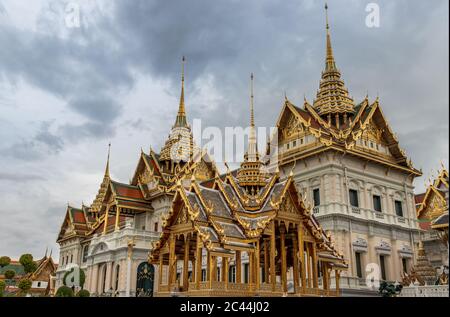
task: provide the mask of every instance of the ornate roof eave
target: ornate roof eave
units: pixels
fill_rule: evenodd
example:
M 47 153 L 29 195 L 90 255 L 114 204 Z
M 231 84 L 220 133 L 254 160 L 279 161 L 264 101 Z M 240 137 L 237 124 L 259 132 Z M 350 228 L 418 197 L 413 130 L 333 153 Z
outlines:
M 422 214 L 425 209 L 428 205 L 428 201 L 430 197 L 431 193 L 433 193 L 438 196 L 441 201 L 446 204 L 446 201 L 441 192 L 432 184 L 433 185 L 428 186 L 425 195 L 419 208 L 417 211 L 417 218 L 419 218 Z
M 229 196 L 224 187 L 222 179 L 220 177 L 215 179 L 214 184 L 213 186 L 217 186 L 217 187 L 220 191 L 224 197 L 231 210 L 233 214 L 236 212 L 239 207 L 239 202 L 234 199 L 236 198 L 232 197 L 229 197 Z
M 354 149 L 354 148 L 344 144 L 339 144 L 333 140 L 331 140 L 331 144 L 327 144 L 321 141 L 322 144 L 314 148 L 310 151 L 306 153 L 301 153 L 301 155 L 293 155 L 288 159 L 282 159 L 282 165 L 286 165 L 294 162 L 298 160 L 313 156 L 326 151 L 333 150 L 340 152 L 349 154 L 375 162 L 407 173 L 418 177 L 422 175 L 421 171 L 414 168 L 404 166 L 382 159 L 377 156 L 373 156 L 368 153 Z
M 406 161 L 405 159 L 397 160 L 396 162 L 392 162 L 383 159 L 378 156 L 372 155 L 368 153 L 352 148 L 343 149 L 343 148 L 336 146 L 332 146 L 329 148 L 343 152 L 367 159 L 374 162 L 384 165 L 385 165 L 391 168 L 394 168 L 415 176 L 416 177 L 421 176 L 422 172 L 414 168 L 409 167 L 398 164 L 398 162 L 402 162 Z
M 441 187 L 440 186 L 440 184 L 442 184 L 447 188 L 449 188 L 449 184 L 448 182 L 449 178 L 449 174 L 447 170 L 443 165 L 435 181 L 434 182 L 434 186 L 437 188 Z
M 237 195 L 242 205 L 248 205 L 248 203 L 250 199 L 246 193 L 244 192 L 242 196 L 242 193 L 239 191 L 238 186 L 239 186 L 236 182 L 234 178 L 231 174 L 227 174 L 226 178 L 225 178 L 232 187 L 234 191 Z

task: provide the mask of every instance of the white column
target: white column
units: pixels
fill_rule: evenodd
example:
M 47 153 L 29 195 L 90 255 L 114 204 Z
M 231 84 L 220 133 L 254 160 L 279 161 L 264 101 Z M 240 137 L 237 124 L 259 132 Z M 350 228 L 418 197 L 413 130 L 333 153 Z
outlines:
M 105 292 L 108 292 L 112 286 L 112 262 L 108 262 L 106 265 L 106 270 L 105 275 L 106 273 L 105 284 Z
M 97 293 L 98 289 L 97 287 L 98 285 L 98 274 L 99 268 L 98 264 L 94 264 L 92 270 L 93 268 L 93 271 L 91 285 L 92 290 L 90 291 L 93 293 Z
M 126 297 L 130 297 L 131 281 L 131 263 L 132 265 L 131 257 L 128 257 L 127 262 L 127 267 L 126 284 Z

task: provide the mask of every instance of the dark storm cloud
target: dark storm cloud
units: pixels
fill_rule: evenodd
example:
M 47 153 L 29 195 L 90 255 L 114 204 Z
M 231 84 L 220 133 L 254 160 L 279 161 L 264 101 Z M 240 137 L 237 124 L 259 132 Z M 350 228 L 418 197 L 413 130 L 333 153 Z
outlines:
M 5 167 L 15 166 L 11 158 L 32 161 L 63 152 L 66 146 L 98 139 L 109 139 L 119 133 L 129 133 L 130 129 L 151 136 L 152 147 L 163 143 L 174 116 L 151 110 L 154 101 L 149 93 L 149 117 L 135 118 L 126 117 L 127 112 L 117 96 L 134 88 L 136 75 L 171 81 L 170 95 L 179 96 L 180 57 L 186 54 L 186 101 L 189 120 L 200 117 L 205 125 L 221 127 L 248 125 L 249 73 L 255 72 L 256 121 L 259 126 L 273 126 L 282 106 L 284 91 L 292 102 L 301 107 L 304 94 L 311 103 L 318 85 L 325 58 L 325 19 L 322 1 L 308 0 L 265 1 L 259 0 L 169 0 L 116 0 L 111 14 L 97 11 L 92 15 L 82 9 L 82 14 L 89 23 L 78 28 L 68 29 L 63 26 L 64 1 L 53 1 L 43 8 L 35 31 L 15 26 L 6 21 L 7 12 L 0 2 L 0 81 L 15 83 L 23 81 L 63 100 L 65 107 L 79 115 L 82 119 L 72 122 L 44 121 L 29 139 L 21 139 L 6 148 L 0 143 L 0 159 Z M 439 160 L 448 157 L 448 0 L 423 1 L 417 0 L 374 1 L 330 0 L 329 9 L 333 48 L 337 62 L 350 93 L 358 103 L 368 92 L 371 100 L 379 93 L 382 108 L 394 131 L 398 133 L 401 147 L 405 148 L 415 165 L 423 168 L 425 175 L 432 168 L 437 169 Z M 30 176 L 1 171 L 0 181 L 18 183 L 16 198 L 27 192 L 27 201 L 39 202 L 40 208 L 18 206 L 16 210 L 7 210 L 9 222 L 0 222 L 0 240 L 4 254 L 17 254 L 44 249 L 45 245 L 53 244 L 64 214 L 64 202 L 46 199 L 54 189 L 35 185 L 41 176 Z M 191 101 L 205 89 L 202 82 L 211 77 L 213 87 L 220 97 L 214 108 L 205 101 Z M 367 28 L 365 7 L 370 1 L 380 5 L 381 28 Z M 0 96 L 1 104 L 8 103 L 8 109 L 14 108 L 14 96 Z M 5 198 L 11 199 L 11 187 L 1 186 Z M 51 167 L 57 170 L 71 163 L 69 158 L 63 165 Z M 158 127 L 153 126 L 149 118 L 156 119 Z M 37 112 L 41 100 L 35 100 Z M 53 111 L 48 112 L 49 121 L 53 116 Z M 76 182 L 70 173 L 70 182 Z
M 120 50 L 113 49 L 110 36 L 107 32 L 109 19 L 98 19 L 96 27 L 86 32 L 83 28 L 67 29 L 68 35 L 63 37 L 58 34 L 58 28 L 44 32 L 33 32 L 14 27 L 5 23 L 0 24 L 0 44 L 2 48 L 0 52 L 0 79 L 14 83 L 19 80 L 23 80 L 66 101 L 69 107 L 76 112 L 84 116 L 88 123 L 61 127 L 60 130 L 70 130 L 70 136 L 79 133 L 82 138 L 87 136 L 95 138 L 102 137 L 114 130 L 114 122 L 121 113 L 122 106 L 117 103 L 115 94 L 121 90 L 129 88 L 133 85 L 133 80 L 125 64 L 126 59 L 122 54 L 126 49 L 123 45 Z M 63 142 L 55 137 L 41 132 L 31 140 L 25 140 L 13 148 L 10 154 L 15 154 L 17 158 L 28 159 L 22 155 L 20 145 L 34 146 L 35 141 L 49 145 L 49 149 L 55 149 L 55 153 L 62 149 Z M 36 100 L 36 109 L 39 109 L 39 100 Z
M 0 52 L 0 75 L 10 80 L 21 78 L 66 100 L 70 108 L 87 118 L 87 123 L 74 124 L 58 127 L 64 138 L 103 138 L 117 129 L 115 122 L 123 112 L 123 106 L 116 101 L 117 92 L 132 88 L 135 80 L 131 73 L 135 72 L 173 81 L 173 95 L 179 92 L 180 56 L 187 55 L 187 105 L 189 118 L 202 118 L 206 124 L 221 127 L 229 125 L 246 125 L 248 120 L 249 72 L 256 72 L 255 85 L 256 117 L 259 125 L 270 126 L 274 124 L 281 107 L 284 91 L 295 104 L 301 105 L 304 93 L 311 103 L 315 94 L 324 62 L 325 30 L 323 3 L 312 1 L 232 1 L 218 0 L 213 3 L 205 0 L 178 1 L 118 0 L 113 5 L 112 15 L 96 15 L 89 27 L 70 30 L 68 38 L 60 38 L 51 26 L 51 19 L 42 18 L 40 24 L 50 26 L 48 32 L 34 33 L 3 25 L 0 40 L 3 48 Z M 358 103 L 368 91 L 372 101 L 376 94 L 380 95 L 383 109 L 396 132 L 406 134 L 420 124 L 421 119 L 437 122 L 448 131 L 448 121 L 437 112 L 448 114 L 447 82 L 448 48 L 441 42 L 447 42 L 447 1 L 438 1 L 432 6 L 423 1 L 375 1 L 380 7 L 381 27 L 370 29 L 365 24 L 367 1 L 329 1 L 329 11 L 333 46 L 336 59 L 350 92 Z M 203 111 L 206 105 L 190 103 L 189 97 L 201 90 L 196 84 L 209 75 L 214 77 L 214 87 L 223 97 L 217 108 L 209 112 Z M 403 142 L 412 157 L 424 145 L 417 142 Z M 426 145 L 431 140 L 429 135 L 423 137 Z M 417 159 L 419 165 L 428 168 L 425 163 Z M 51 9 L 57 12 L 62 8 L 57 6 Z
M 6 157 L 10 157 L 17 158 L 28 161 L 40 160 L 48 155 L 53 155 L 59 153 L 63 148 L 64 143 L 62 138 L 51 131 L 52 122 L 45 121 L 40 123 L 40 127 L 35 135 L 30 139 L 24 139 L 5 148 L 0 148 L 0 154 Z

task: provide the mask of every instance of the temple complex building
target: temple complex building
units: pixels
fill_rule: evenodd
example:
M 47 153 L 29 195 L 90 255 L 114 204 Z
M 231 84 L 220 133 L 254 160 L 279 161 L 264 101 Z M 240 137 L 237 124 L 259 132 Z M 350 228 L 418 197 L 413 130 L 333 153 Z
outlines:
M 381 279 L 391 281 L 401 280 L 402 272 L 414 263 L 415 249 L 419 240 L 419 229 L 416 219 L 413 180 L 423 173 L 414 168 L 411 161 L 400 147 L 396 136 L 383 113 L 379 97 L 372 101 L 367 97 L 359 103 L 355 102 L 349 94 L 335 60 L 327 14 L 326 29 L 326 46 L 325 63 L 316 97 L 312 104 L 305 99 L 302 106 L 297 106 L 286 97 L 277 122 L 278 134 L 271 142 L 277 141 L 278 150 L 277 163 L 285 178 L 292 169 L 293 178 L 299 189 L 314 205 L 313 212 L 323 228 L 332 233 L 338 250 L 348 259 L 349 270 L 342 273 L 340 284 L 344 294 L 361 295 L 367 294 L 366 276 L 366 266 L 372 262 L 378 266 Z
M 85 289 L 98 296 L 169 296 L 173 295 L 204 296 L 356 296 L 375 295 L 378 289 L 368 282 L 370 276 L 386 281 L 401 281 L 405 274 L 410 274 L 419 255 L 422 265 L 429 244 L 426 240 L 419 246 L 422 233 L 430 228 L 441 238 L 446 236 L 448 249 L 448 174 L 442 172 L 438 182 L 423 195 L 417 211 L 413 181 L 423 173 L 412 165 L 382 111 L 380 99 L 370 100 L 368 96 L 357 104 L 350 95 L 335 61 L 327 12 L 326 19 L 325 63 L 316 97 L 311 104 L 305 97 L 302 106 L 297 106 L 285 96 L 276 125 L 277 133 L 269 140 L 265 155 L 261 155 L 257 148 L 253 93 L 253 74 L 251 78 L 250 123 L 247 150 L 238 169 L 221 174 L 210 157 L 194 145 L 192 132 L 187 120 L 184 91 L 184 57 L 178 112 L 168 138 L 159 153 L 141 151 L 135 171 L 129 183 L 125 184 L 111 178 L 109 152 L 105 172 L 96 198 L 90 206 L 68 207 L 57 241 L 61 247 L 56 287 L 62 286 L 64 274 L 74 265 L 81 267 L 86 275 Z M 435 200 L 439 202 L 439 215 L 435 210 Z
M 449 192 L 449 176 L 447 170 L 443 165 L 434 181 L 432 181 L 427 188 L 425 193 L 416 196 L 417 208 L 417 216 L 421 230 L 421 239 L 432 266 L 439 269 L 443 266 L 448 266 L 449 249 L 448 248 L 448 214 Z
M 339 296 L 339 276 L 342 270 L 347 270 L 347 265 L 342 255 L 337 252 L 330 239 L 311 213 L 312 209 L 306 202 L 295 186 L 292 175 L 284 181 L 280 181 L 278 172 L 270 174 L 264 172 L 257 147 L 253 108 L 253 92 L 251 98 L 251 115 L 248 148 L 236 177 L 229 171 L 223 178 L 218 175 L 212 180 L 200 183 L 194 176 L 188 189 L 178 182 L 172 207 L 164 221 L 160 240 L 155 243 L 150 256 L 150 263 L 159 266 L 157 296 L 170 296 L 175 293 L 187 296 L 279 296 L 285 295 L 300 296 Z M 336 278 L 336 290 L 330 290 L 330 275 L 332 270 Z M 245 259 L 245 273 L 242 274 L 243 259 Z M 293 289 L 288 289 L 288 281 L 292 281 Z M 323 284 L 319 286 L 319 277 L 323 278 Z

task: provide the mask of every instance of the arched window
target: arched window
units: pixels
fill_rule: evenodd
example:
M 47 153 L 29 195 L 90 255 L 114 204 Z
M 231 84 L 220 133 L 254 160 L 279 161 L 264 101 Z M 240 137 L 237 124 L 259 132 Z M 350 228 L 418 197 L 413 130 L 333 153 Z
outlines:
M 85 247 L 84 245 L 83 252 L 83 258 L 82 260 L 84 264 L 87 260 L 87 259 L 89 248 L 89 247 L 87 244 Z

